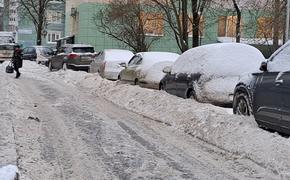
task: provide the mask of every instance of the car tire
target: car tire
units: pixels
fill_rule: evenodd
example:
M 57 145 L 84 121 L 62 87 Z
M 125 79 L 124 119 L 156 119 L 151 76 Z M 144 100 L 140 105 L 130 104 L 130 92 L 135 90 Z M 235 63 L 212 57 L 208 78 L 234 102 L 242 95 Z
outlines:
M 188 99 L 192 99 L 197 100 L 195 91 L 193 90 L 189 90 L 187 94 L 187 97 Z
M 163 83 L 160 83 L 159 88 L 159 90 L 164 91 L 165 91 L 165 87 Z
M 139 85 L 139 80 L 137 79 L 134 80 L 134 85 Z
M 233 103 L 233 113 L 239 115 L 250 116 L 252 114 L 252 110 L 251 106 L 250 99 L 247 93 L 241 92 L 236 92 L 234 96 Z

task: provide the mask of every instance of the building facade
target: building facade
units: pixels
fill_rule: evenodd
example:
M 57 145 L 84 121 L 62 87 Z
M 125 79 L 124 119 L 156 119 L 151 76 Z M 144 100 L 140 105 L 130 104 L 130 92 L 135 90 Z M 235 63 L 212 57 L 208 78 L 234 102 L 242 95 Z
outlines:
M 106 7 L 109 1 L 107 0 L 66 0 L 66 7 L 65 36 L 75 35 L 76 41 L 78 43 L 84 43 L 93 45 L 98 51 L 110 48 L 127 48 L 124 44 L 99 32 L 93 20 L 93 18 L 98 12 Z M 205 44 L 221 42 L 235 42 L 236 27 L 237 17 L 235 12 L 230 4 L 226 6 L 222 4 L 222 6 L 206 9 L 202 17 L 200 43 Z M 241 5 L 242 13 L 242 21 L 241 42 L 254 45 L 264 51 L 268 51 L 268 45 L 273 44 L 273 18 L 263 11 L 255 10 L 249 10 L 249 8 L 243 8 L 250 3 L 246 1 Z M 150 50 L 155 51 L 167 51 L 180 53 L 180 51 L 168 25 L 165 21 L 162 28 L 157 29 L 154 27 L 149 28 L 148 36 L 160 36 L 160 39 L 151 46 Z M 281 26 L 279 34 L 280 34 L 280 44 L 282 43 L 283 35 L 283 29 Z M 272 53 L 270 51 L 264 53 L 267 57 Z M 284 15 L 280 13 L 282 17 Z M 152 23 L 153 25 L 157 23 Z

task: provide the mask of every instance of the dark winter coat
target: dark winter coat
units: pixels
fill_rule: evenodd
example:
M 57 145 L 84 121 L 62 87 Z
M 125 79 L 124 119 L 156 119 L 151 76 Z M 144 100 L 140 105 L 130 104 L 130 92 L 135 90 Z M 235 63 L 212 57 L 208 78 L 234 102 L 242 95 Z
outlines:
M 22 67 L 23 63 L 23 60 L 22 53 L 19 49 L 19 51 L 15 51 L 13 56 L 12 61 L 14 68 L 18 68 L 17 69 Z

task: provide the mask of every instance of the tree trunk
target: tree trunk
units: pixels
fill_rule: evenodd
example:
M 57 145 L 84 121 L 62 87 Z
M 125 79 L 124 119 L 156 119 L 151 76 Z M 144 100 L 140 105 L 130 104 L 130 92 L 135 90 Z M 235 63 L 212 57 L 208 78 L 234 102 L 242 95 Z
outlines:
M 181 43 L 182 47 L 181 51 L 183 52 L 187 51 L 189 47 L 188 44 L 188 15 L 187 10 L 188 12 L 187 0 L 182 0 L 182 35 L 181 39 L 182 41 Z
M 42 45 L 42 25 L 38 25 L 37 32 L 37 40 L 36 44 L 38 45 Z
M 278 49 L 279 47 L 279 24 L 280 8 L 280 0 L 275 0 L 274 5 L 274 14 L 273 29 L 273 46 L 274 50 Z
M 237 15 L 236 30 L 236 42 L 239 43 L 240 43 L 241 37 L 241 11 L 236 1 L 237 0 L 232 0 L 234 5 L 234 7 L 236 11 Z
M 193 16 L 192 25 L 192 47 L 196 47 L 200 45 L 200 30 L 199 32 L 200 28 L 200 17 L 197 12 L 194 12 Z

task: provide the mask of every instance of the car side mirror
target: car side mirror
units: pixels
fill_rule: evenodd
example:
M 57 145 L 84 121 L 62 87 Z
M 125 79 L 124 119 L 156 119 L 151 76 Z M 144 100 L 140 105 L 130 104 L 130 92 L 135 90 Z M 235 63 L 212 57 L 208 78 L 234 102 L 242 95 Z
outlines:
M 264 61 L 261 63 L 260 70 L 264 72 L 268 71 L 267 67 L 267 63 L 268 62 Z
M 172 69 L 172 67 L 170 66 L 166 66 L 163 70 L 164 73 L 166 74 L 170 74 Z
M 124 62 L 123 62 L 119 64 L 121 65 L 119 66 L 126 68 L 127 66 L 128 65 Z

